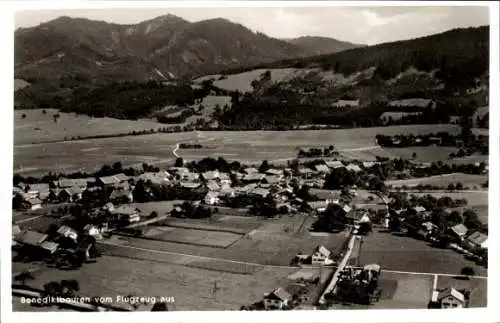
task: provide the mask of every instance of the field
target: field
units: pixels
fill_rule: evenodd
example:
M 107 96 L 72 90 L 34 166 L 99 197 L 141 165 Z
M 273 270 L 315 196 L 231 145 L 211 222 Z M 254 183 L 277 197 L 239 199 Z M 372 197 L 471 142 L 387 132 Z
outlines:
M 422 112 L 384 112 L 380 117 L 381 120 L 392 118 L 390 119 L 395 120 L 399 120 L 404 117 L 407 116 L 414 116 L 422 114 Z
M 131 295 L 150 297 L 154 296 L 158 297 L 162 296 L 175 298 L 175 304 L 168 304 L 170 310 L 238 310 L 240 306 L 250 304 L 261 299 L 263 294 L 286 283 L 287 277 L 295 269 L 283 268 L 264 268 L 252 274 L 244 275 L 177 265 L 167 264 L 160 261 L 129 259 L 121 262 L 119 258 L 104 256 L 96 263 L 87 265 L 76 271 L 58 271 L 54 269 L 46 269 L 36 274 L 36 280 L 29 284 L 35 287 L 40 287 L 50 281 L 66 279 L 75 279 L 79 281 L 80 287 L 79 295 L 92 296 L 110 296 L 115 300 L 118 295 Z M 24 310 L 31 311 L 31 309 L 14 302 L 13 310 Z M 218 288 L 216 298 L 212 298 L 212 290 L 215 282 Z
M 480 190 L 482 184 L 488 180 L 488 175 L 475 175 L 459 173 L 454 173 L 452 174 L 448 174 L 421 178 L 417 178 L 402 180 L 396 180 L 386 181 L 385 184 L 391 186 L 396 187 L 400 187 L 404 185 L 409 187 L 419 185 L 428 185 L 447 186 L 450 184 L 455 184 L 459 182 L 463 184 L 465 188 L 466 187 L 473 188 L 471 187 L 477 186 Z
M 248 262 L 266 265 L 288 266 L 293 258 L 298 252 L 309 253 L 318 245 L 323 245 L 335 253 L 340 249 L 347 237 L 346 233 L 315 235 L 306 231 L 315 219 L 303 216 L 296 217 L 285 217 L 274 220 L 261 220 L 261 225 L 256 229 L 251 231 L 227 248 L 216 248 L 205 245 L 195 245 L 184 243 L 169 242 L 127 237 L 118 237 L 113 243 L 122 246 L 126 249 L 134 250 L 138 248 L 149 253 L 161 252 L 187 254 L 200 256 L 227 259 L 237 261 Z M 220 236 L 218 241 L 213 231 L 191 229 L 190 235 L 194 235 L 198 239 L 210 239 L 212 244 L 222 245 L 226 241 L 226 236 Z M 182 239 L 173 233 L 172 238 Z M 170 232 L 166 232 L 165 239 L 167 239 Z M 168 228 L 174 231 L 180 228 Z M 223 232 L 215 232 L 219 234 Z
M 148 227 L 146 232 L 144 235 L 151 239 L 156 239 L 162 241 L 166 241 L 170 242 L 204 246 L 222 248 L 228 247 L 232 244 L 241 239 L 243 235 L 233 233 L 199 229 L 190 229 L 166 227 Z
M 487 276 L 487 269 L 476 265 L 472 262 L 467 260 L 461 255 L 449 249 L 440 249 L 429 246 L 426 242 L 407 237 L 396 236 L 388 233 L 374 232 L 373 234 L 366 237 L 362 245 L 360 259 L 361 264 L 367 264 L 376 263 L 381 265 L 382 269 L 401 271 L 431 273 L 460 274 L 461 269 L 466 266 L 474 268 L 476 275 Z
M 265 159 L 277 163 L 285 163 L 288 159 L 296 158 L 299 148 L 324 147 L 333 144 L 345 158 L 357 158 L 363 160 L 375 160 L 376 156 L 395 158 L 398 157 L 411 158 L 413 152 L 417 152 L 417 160 L 426 161 L 439 159 L 445 160 L 453 149 L 447 150 L 442 147 L 382 148 L 375 145 L 374 138 L 376 134 L 423 133 L 442 131 L 459 132 L 457 125 L 417 125 L 374 128 L 340 129 L 330 130 L 268 131 L 220 131 L 161 134 L 87 140 L 50 144 L 16 144 L 14 148 L 14 172 L 26 175 L 40 175 L 49 171 L 66 172 L 80 170 L 93 171 L 103 165 L 121 161 L 123 165 L 140 165 L 144 162 L 160 165 L 171 164 L 175 157 L 172 152 L 178 142 L 196 142 L 202 145 L 210 145 L 208 148 L 179 150 L 178 154 L 186 160 L 201 159 L 205 157 L 223 157 L 229 160 L 237 160 L 241 162 L 258 164 Z
M 67 113 L 59 112 L 60 119 L 55 123 L 52 116 L 58 112 L 54 109 L 46 109 L 46 114 L 43 114 L 41 109 L 35 109 L 31 110 L 14 110 L 14 145 L 28 144 L 51 141 L 63 140 L 67 137 L 97 135 L 106 135 L 130 132 L 134 130 L 146 130 L 155 129 L 166 126 L 151 120 L 122 120 L 110 118 L 92 118 L 85 115 L 78 115 L 74 113 Z M 26 115 L 26 118 L 22 119 L 22 114 Z

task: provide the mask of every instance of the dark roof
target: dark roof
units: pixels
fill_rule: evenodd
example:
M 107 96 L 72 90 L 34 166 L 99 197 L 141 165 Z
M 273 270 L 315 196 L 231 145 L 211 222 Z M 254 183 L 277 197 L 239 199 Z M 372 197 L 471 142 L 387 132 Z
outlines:
M 26 244 L 31 245 L 38 246 L 45 241 L 48 237 L 48 235 L 33 231 L 28 230 L 21 233 L 16 237 L 16 241 Z
M 467 237 L 467 240 L 477 245 L 482 245 L 486 240 L 487 242 L 488 236 L 480 232 L 474 232 Z
M 458 224 L 452 227 L 451 226 L 451 230 L 455 233 L 460 236 L 462 236 L 466 234 L 468 229 L 467 228 L 465 225 L 461 224 Z
M 278 299 L 284 301 L 290 299 L 291 299 L 292 296 L 286 291 L 282 288 L 280 287 L 276 289 L 272 291 L 272 292 L 265 296 L 265 298 L 271 298 Z

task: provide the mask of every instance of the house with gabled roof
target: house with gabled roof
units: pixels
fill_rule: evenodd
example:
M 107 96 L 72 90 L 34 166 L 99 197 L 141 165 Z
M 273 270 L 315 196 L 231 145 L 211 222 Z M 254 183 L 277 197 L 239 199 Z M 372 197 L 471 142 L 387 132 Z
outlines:
M 129 177 L 122 173 L 117 174 L 109 176 L 101 177 L 98 178 L 98 183 L 102 186 L 115 186 L 117 185 L 128 181 Z
M 325 162 L 328 167 L 332 169 L 341 168 L 345 167 L 344 165 L 341 161 L 337 160 L 332 161 L 330 160 Z
M 58 197 L 59 201 L 77 201 L 81 199 L 83 191 L 80 187 L 76 186 L 71 186 L 73 187 L 68 187 L 63 189 L 59 192 Z
M 59 244 L 55 242 L 49 241 L 45 241 L 41 243 L 40 246 L 46 253 L 53 254 L 59 249 Z
M 110 212 L 111 214 L 116 216 L 118 218 L 117 219 L 125 221 L 129 223 L 137 222 L 140 221 L 140 210 L 131 206 L 127 205 L 121 205 Z
M 78 233 L 72 228 L 66 225 L 62 225 L 57 231 L 58 234 L 63 237 L 71 239 L 75 241 L 77 241 L 78 237 Z
M 75 186 L 80 188 L 83 189 L 87 187 L 87 179 L 83 178 L 76 179 L 60 178 L 57 182 L 57 187 L 64 189 L 65 188 L 75 187 Z
M 480 232 L 477 231 L 467 236 L 466 240 L 471 246 L 486 249 L 488 249 L 488 236 Z
M 315 168 L 317 172 L 324 174 L 326 174 L 330 172 L 330 168 L 325 164 L 317 164 L 319 165 L 315 165 Z
M 466 235 L 468 230 L 466 226 L 462 224 L 457 224 L 449 229 L 450 234 L 451 234 L 460 239 L 460 240 L 464 239 Z
M 292 297 L 287 291 L 280 287 L 272 291 L 272 292 L 265 294 L 263 299 L 264 307 L 266 310 L 271 309 L 283 309 L 283 307 L 287 306 L 289 301 L 291 301 Z
M 214 180 L 211 180 L 206 183 L 206 187 L 207 187 L 209 191 L 219 191 L 221 188 L 218 183 Z
M 265 178 L 265 174 L 257 173 L 250 173 L 246 175 L 242 178 L 242 181 L 247 182 L 259 182 L 263 179 Z
M 247 167 L 249 168 L 245 168 L 244 171 L 247 174 L 257 173 L 259 172 L 258 169 L 257 169 L 253 167 Z
M 40 199 L 36 198 L 30 198 L 26 199 L 24 203 L 25 203 L 28 209 L 32 210 L 36 210 L 41 208 L 42 206 L 42 202 Z
M 202 176 L 205 180 L 209 181 L 210 180 L 214 180 L 218 179 L 220 174 L 218 170 L 213 170 L 215 171 L 207 171 L 203 173 L 202 172 Z
M 219 194 L 218 192 L 210 191 L 205 195 L 204 199 L 204 203 L 208 205 L 214 205 L 218 204 L 220 200 L 219 198 Z
M 268 175 L 275 176 L 283 176 L 283 170 L 274 168 L 272 168 L 268 169 L 265 173 Z
M 441 308 L 448 309 L 458 308 L 462 308 L 466 307 L 466 300 L 464 294 L 463 294 L 454 288 L 448 288 L 433 295 L 433 301 L 437 301 L 440 304 Z
M 48 237 L 48 235 L 37 232 L 35 231 L 27 230 L 22 232 L 15 236 L 15 240 L 20 243 L 25 245 L 39 247 Z
M 346 168 L 348 171 L 357 172 L 361 172 L 362 170 L 358 165 L 351 163 L 347 165 Z
M 325 247 L 321 245 L 318 245 L 313 251 L 311 256 L 311 260 L 312 264 L 326 264 L 328 261 L 331 254 L 331 251 L 329 250 Z

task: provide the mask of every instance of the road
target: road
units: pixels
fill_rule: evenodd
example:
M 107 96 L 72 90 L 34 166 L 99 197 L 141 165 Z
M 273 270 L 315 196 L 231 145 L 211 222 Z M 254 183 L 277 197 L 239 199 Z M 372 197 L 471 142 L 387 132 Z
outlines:
M 178 142 L 175 147 L 172 151 L 173 155 L 177 158 L 181 157 L 177 154 L 177 150 L 179 149 L 180 144 Z

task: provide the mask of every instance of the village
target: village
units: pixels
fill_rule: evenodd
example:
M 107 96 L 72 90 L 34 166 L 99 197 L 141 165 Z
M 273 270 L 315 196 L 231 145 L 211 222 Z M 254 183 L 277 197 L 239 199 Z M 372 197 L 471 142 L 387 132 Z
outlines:
M 360 257 L 364 238 L 376 231 L 425 241 L 438 248 L 452 249 L 480 266 L 487 266 L 487 228 L 471 210 L 460 213 L 452 210 L 467 205 L 467 200 L 447 197 L 435 198 L 431 195 L 409 196 L 408 190 L 385 186 L 384 180 L 401 178 L 401 174 L 422 176 L 422 169 L 432 169 L 434 173 L 443 165 L 422 166 L 408 161 L 381 159 L 376 162 L 345 161 L 328 159 L 289 163 L 286 167 L 270 165 L 266 160 L 259 165 L 242 165 L 236 162 L 229 163 L 222 158 L 216 159 L 206 158 L 198 162 L 186 163 L 179 157 L 174 166 L 162 170 L 146 165 L 139 169 L 123 169 L 120 163 L 106 168 L 107 176 L 72 178 L 50 175 L 53 180 L 46 182 L 28 179 L 31 183 L 22 182 L 17 177 L 13 191 L 13 263 L 41 262 L 60 270 L 74 270 L 98 261 L 101 256 L 106 254 L 107 241 L 116 236 L 131 237 L 135 239 L 153 239 L 148 233 L 148 228 L 171 219 L 197 220 L 214 218 L 220 213 L 251 217 L 263 222 L 285 217 L 303 217 L 313 224 L 307 229 L 318 234 L 344 234 L 344 244 L 338 248 L 318 245 L 312 250 L 302 250 L 289 259 L 289 267 L 320 269 L 321 273 L 313 278 L 299 277 L 300 282 L 287 286 L 278 286 L 253 304 L 242 304 L 241 310 L 276 309 L 317 309 L 338 308 L 348 303 L 369 306 L 377 303 L 385 287 L 378 283 L 385 270 L 383 263 L 360 263 Z M 451 285 L 438 288 L 433 286 L 428 307 L 467 307 L 470 291 Z M 467 169 L 474 173 L 483 174 L 487 171 L 487 164 L 469 164 Z M 31 274 L 22 270 L 17 272 L 13 279 L 24 283 Z M 44 295 L 61 296 L 61 289 L 45 286 Z M 457 275 L 466 278 L 474 275 L 474 270 L 466 265 Z M 149 206 L 160 201 L 171 201 L 168 209 L 155 209 Z M 216 228 L 210 230 L 234 233 L 234 229 Z M 167 233 L 164 241 L 176 240 Z M 180 242 L 196 246 L 198 242 L 186 241 Z M 217 246 L 227 248 L 234 242 Z

